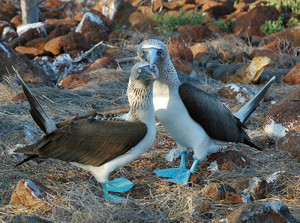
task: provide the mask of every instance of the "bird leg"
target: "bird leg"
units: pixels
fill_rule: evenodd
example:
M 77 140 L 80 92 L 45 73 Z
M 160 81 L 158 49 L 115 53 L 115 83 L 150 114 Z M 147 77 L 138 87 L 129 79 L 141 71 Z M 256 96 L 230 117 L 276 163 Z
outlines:
M 187 171 L 186 164 L 186 160 L 187 152 L 183 152 L 181 155 L 181 159 L 180 166 L 177 168 L 172 168 L 159 170 L 155 170 L 154 173 L 160 177 L 169 178 L 174 178 L 181 173 Z
M 116 192 L 123 193 L 129 191 L 134 185 L 132 182 L 124 178 L 118 178 L 111 181 L 109 181 L 106 183 L 102 184 L 103 194 L 103 195 L 107 202 L 116 203 L 120 203 L 133 202 L 132 200 L 121 197 L 114 195 L 109 194 L 108 192 Z

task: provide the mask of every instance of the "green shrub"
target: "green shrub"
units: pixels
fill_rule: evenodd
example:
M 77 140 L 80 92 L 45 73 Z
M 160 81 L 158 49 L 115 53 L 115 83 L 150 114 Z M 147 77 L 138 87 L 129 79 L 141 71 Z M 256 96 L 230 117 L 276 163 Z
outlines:
M 182 25 L 193 24 L 203 24 L 206 18 L 205 14 L 196 12 L 188 12 L 182 9 L 180 9 L 178 15 L 170 15 L 165 13 L 159 14 L 155 14 L 152 19 L 157 22 L 160 23 L 160 26 L 156 27 L 158 31 L 163 32 L 166 34 L 171 35 L 174 31 L 175 28 Z
M 276 6 L 278 8 L 288 8 L 292 10 L 293 12 L 300 13 L 300 1 L 298 0 L 268 0 L 271 4 L 272 5 Z
M 235 20 L 235 19 L 230 20 L 230 21 L 225 24 L 224 25 L 224 21 L 225 20 L 222 19 L 214 21 L 212 25 L 213 25 L 222 29 L 224 29 L 230 32 L 232 31 Z
M 287 25 L 288 27 L 292 27 L 295 26 L 300 25 L 300 20 L 294 17 L 292 17 L 288 20 Z
M 279 17 L 279 19 L 275 21 L 270 21 L 270 20 L 265 22 L 261 27 L 260 25 L 260 28 L 265 35 L 267 35 L 281 31 L 285 29 L 282 19 L 282 17 Z

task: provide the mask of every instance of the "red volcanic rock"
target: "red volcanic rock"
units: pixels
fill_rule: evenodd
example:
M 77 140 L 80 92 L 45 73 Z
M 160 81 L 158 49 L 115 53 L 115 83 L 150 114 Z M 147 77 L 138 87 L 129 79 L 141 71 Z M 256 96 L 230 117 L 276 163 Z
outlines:
M 8 44 L 13 48 L 17 46 L 22 46 L 26 44 L 29 41 L 37 38 L 44 37 L 52 30 L 53 30 L 55 26 L 50 24 L 37 23 L 35 27 L 31 28 L 32 26 L 32 24 L 26 25 L 20 28 L 21 27 L 18 27 L 18 31 L 19 37 L 15 39 Z M 20 34 L 21 32 L 21 36 Z
M 174 0 L 170 2 L 164 2 L 163 4 L 166 9 L 171 10 L 178 10 L 184 6 L 186 2 L 186 0 Z
M 89 47 L 88 42 L 85 37 L 85 36 L 80 33 L 72 32 L 71 32 L 64 36 L 63 37 L 63 48 L 64 52 L 69 54 L 74 58 L 78 56 L 78 52 L 79 53 L 82 51 L 86 51 Z
M 249 99 L 249 93 L 246 88 L 240 87 L 238 85 L 234 84 L 229 84 L 219 89 L 218 94 L 221 97 L 229 99 L 234 99 L 243 104 Z
M 300 89 L 295 89 L 288 94 L 278 102 L 267 110 L 266 120 L 264 124 L 264 129 L 267 134 L 277 137 L 281 138 L 281 137 L 285 136 L 288 131 L 293 130 L 300 132 L 300 115 L 299 117 L 300 111 L 300 104 L 299 100 L 300 96 Z
M 178 28 L 179 33 L 179 37 L 185 41 L 186 42 L 192 42 L 199 43 L 203 41 L 203 40 L 212 36 L 213 34 L 213 33 L 207 26 L 203 25 L 183 25 Z
M 64 25 L 56 25 L 54 29 L 50 32 L 48 36 L 47 36 L 49 40 L 54 38 L 68 34 L 71 30 L 72 29 L 68 26 Z
M 208 48 L 206 45 L 199 43 L 196 44 L 188 46 L 190 47 L 188 48 L 192 51 L 193 57 L 196 62 L 200 62 L 203 61 L 203 60 L 208 54 L 209 53 Z
M 17 8 L 12 4 L 7 1 L 1 0 L 0 1 L 0 20 L 9 21 L 15 16 L 17 15 Z
M 236 18 L 235 23 L 234 21 L 233 33 L 237 35 L 244 34 L 246 34 L 250 36 L 255 35 L 260 36 L 264 36 L 264 33 L 261 31 L 260 26 L 264 24 L 266 21 L 270 20 L 272 21 L 277 20 L 280 15 L 280 12 L 273 6 L 257 6 L 241 16 Z
M 293 47 L 300 47 L 300 25 L 297 26 L 288 28 L 287 28 L 279 32 L 275 33 L 274 33 L 270 35 L 265 38 L 264 39 L 265 42 L 268 43 L 272 42 L 276 40 L 280 40 L 283 41 L 285 40 L 290 41 Z
M 47 39 L 45 37 L 41 37 L 41 38 L 34 39 L 30 41 L 29 41 L 24 45 L 27 47 L 32 47 L 42 50 L 44 50 L 44 47 L 47 42 Z
M 203 11 L 204 11 L 212 15 L 217 18 L 218 18 L 227 14 L 229 14 L 233 12 L 234 10 L 234 1 L 232 0 L 197 0 L 195 1 L 197 6 L 201 6 Z
M 47 206 L 47 204 L 46 199 L 45 201 L 46 194 L 50 192 L 47 188 L 40 183 L 36 181 L 34 181 L 27 179 L 21 179 L 15 189 L 11 197 L 10 204 L 13 205 L 21 205 L 25 206 L 29 208 L 42 208 Z
M 215 220 L 214 223 L 221 222 L 239 223 L 254 222 L 274 222 L 279 223 L 294 222 L 298 222 L 297 219 L 292 216 L 287 206 L 282 203 L 274 202 L 267 202 L 263 203 L 252 203 L 245 205 L 244 205 L 229 213 L 226 217 L 221 219 L 221 218 Z
M 208 169 L 208 167 L 212 165 L 213 162 L 216 162 L 217 166 L 218 169 L 223 172 L 227 172 L 237 168 L 244 168 L 250 165 L 250 162 L 249 162 L 247 157 L 240 152 L 236 151 L 228 150 L 229 151 L 221 152 L 217 152 L 212 154 L 208 156 L 207 161 L 206 161 L 202 164 L 203 169 Z
M 1 39 L 2 42 L 9 42 L 15 39 L 16 37 L 17 39 L 17 34 L 15 30 L 11 27 L 10 26 L 6 26 L 3 30 L 2 32 Z
M 297 63 L 295 67 L 290 70 L 289 73 L 286 74 L 283 79 L 284 82 L 291 85 L 295 85 L 300 84 L 300 63 Z
M 193 69 L 193 65 L 191 63 L 179 58 L 174 58 L 176 59 L 172 59 L 172 61 L 176 70 L 180 72 L 188 75 L 192 73 Z
M 109 35 L 109 39 L 107 40 L 111 43 L 118 42 L 121 40 L 130 40 L 131 34 L 130 36 L 131 31 L 126 31 L 128 30 L 119 29 L 121 30 L 115 30 Z
M 167 48 L 168 48 L 171 59 L 174 59 L 179 58 L 185 61 L 190 62 L 192 62 L 191 61 L 193 57 L 192 51 L 187 47 L 186 47 L 184 43 L 180 43 L 176 44 L 167 44 Z
M 0 81 L 4 75 L 8 76 L 15 73 L 13 69 L 14 66 L 19 72 L 22 77 L 26 82 L 35 83 L 43 83 L 48 85 L 52 84 L 50 80 L 40 67 L 37 66 L 30 61 L 27 57 L 22 54 L 17 52 L 10 48 L 7 44 L 3 43 L 0 43 Z
M 214 200 L 224 200 L 226 195 L 226 193 L 236 193 L 235 189 L 229 185 L 227 184 L 222 184 L 216 183 L 211 185 L 210 185 L 205 188 L 204 194 Z
M 46 0 L 46 2 L 44 4 L 45 7 L 53 9 L 57 9 L 58 8 L 64 4 L 65 3 L 59 0 Z
M 32 59 L 36 56 L 40 56 L 45 54 L 45 51 L 43 50 L 32 47 L 19 46 L 15 48 L 16 51 L 22 53 L 28 57 L 28 58 Z
M 294 130 L 290 131 L 284 136 L 284 137 L 280 139 L 278 143 L 278 147 L 282 150 L 287 152 L 291 154 L 291 156 L 297 160 L 297 162 L 300 162 L 300 132 L 298 132 Z
M 70 27 L 74 27 L 79 23 L 75 20 L 70 18 L 66 18 L 62 19 L 48 19 L 44 22 L 48 24 L 59 25 L 66 25 Z
M 76 28 L 75 32 L 80 33 L 82 33 L 86 38 L 90 44 L 94 44 L 99 42 L 103 40 L 108 40 L 109 34 L 111 30 L 101 18 L 94 14 L 90 12 L 86 12 L 81 21 Z
M 102 57 L 100 58 L 95 61 L 85 70 L 84 69 L 84 73 L 87 73 L 100 68 L 107 68 L 116 69 L 118 66 L 117 62 L 113 59 L 108 57 Z
M 16 27 L 22 25 L 22 15 L 20 14 L 18 15 L 17 15 L 10 20 L 10 23 L 14 25 L 14 27 Z
M 53 54 L 54 55 L 59 55 L 62 51 L 64 43 L 64 36 L 61 36 L 54 38 L 49 41 L 45 44 L 44 49 L 45 50 Z

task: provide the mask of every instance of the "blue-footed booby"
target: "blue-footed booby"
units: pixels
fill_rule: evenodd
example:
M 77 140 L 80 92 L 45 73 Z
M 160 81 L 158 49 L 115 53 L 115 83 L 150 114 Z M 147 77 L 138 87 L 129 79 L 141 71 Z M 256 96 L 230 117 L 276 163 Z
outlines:
M 244 143 L 257 149 L 261 149 L 252 142 L 249 136 L 245 133 L 243 124 L 259 104 L 267 90 L 275 80 L 275 77 L 269 81 L 257 95 L 247 103 L 234 115 L 213 95 L 207 93 L 187 83 L 180 83 L 177 73 L 171 61 L 168 49 L 164 43 L 158 40 L 152 39 L 141 42 L 138 48 L 138 55 L 140 59 L 148 62 L 151 68 L 156 64 L 159 70 L 159 75 L 158 79 L 154 81 L 153 98 L 154 107 L 156 116 L 171 136 L 176 140 L 179 150 L 182 152 L 181 161 L 179 168 L 174 168 L 154 171 L 158 176 L 170 178 L 168 181 L 183 184 L 187 184 L 191 173 L 195 173 L 198 163 L 204 160 L 208 154 L 216 152 L 219 148 L 225 145 L 229 142 Z M 194 162 L 189 170 L 186 166 L 186 151 L 191 148 L 194 152 Z
M 30 112 L 33 118 L 38 125 L 46 134 L 34 144 L 17 149 L 16 152 L 30 156 L 18 165 L 35 158 L 54 158 L 69 162 L 78 167 L 82 168 L 91 172 L 97 181 L 101 183 L 105 199 L 110 202 L 126 202 L 128 200 L 119 196 L 109 194 L 109 192 L 117 192 L 122 193 L 131 189 L 134 185 L 132 182 L 124 178 L 120 178 L 109 181 L 108 177 L 111 172 L 126 165 L 139 157 L 150 148 L 154 141 L 156 135 L 155 114 L 153 104 L 153 80 L 158 77 L 158 69 L 152 72 L 147 62 L 137 62 L 132 69 L 128 85 L 127 93 L 129 102 L 130 110 L 127 114 L 120 115 L 95 113 L 71 119 L 59 124 L 55 124 L 33 95 L 28 87 L 19 75 L 17 74 L 30 105 Z

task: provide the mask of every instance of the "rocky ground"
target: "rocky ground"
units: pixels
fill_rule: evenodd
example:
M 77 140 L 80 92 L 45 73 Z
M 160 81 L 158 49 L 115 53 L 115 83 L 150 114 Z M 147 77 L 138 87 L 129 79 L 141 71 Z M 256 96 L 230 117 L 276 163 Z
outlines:
M 205 20 L 200 24 L 169 26 L 154 18 L 148 1 L 120 1 L 115 13 L 107 5 L 108 1 L 80 1 L 62 2 L 58 0 L 46 0 L 40 6 L 40 23 L 22 28 L 19 1 L 0 1 L 0 65 L 0 222 L 105 222 L 109 221 L 128 222 L 296 222 L 300 217 L 300 115 L 300 77 L 299 68 L 300 26 L 289 27 L 279 32 L 265 36 L 260 27 L 268 20 L 277 20 L 280 14 L 284 14 L 286 24 L 293 18 L 300 19 L 299 11 L 291 10 L 287 13 L 283 9 L 257 1 L 206 0 L 165 2 L 161 15 L 182 15 L 181 7 L 190 12 L 206 13 Z M 193 176 L 188 186 L 175 185 L 155 176 L 153 170 L 179 165 L 179 156 L 175 142 L 157 121 L 157 138 L 151 149 L 136 161 L 111 174 L 111 178 L 123 176 L 135 183 L 135 187 L 124 196 L 134 199 L 135 203 L 121 204 L 109 204 L 104 201 L 100 186 L 89 173 L 62 161 L 52 160 L 41 162 L 31 161 L 19 167 L 13 167 L 24 157 L 12 151 L 19 146 L 34 142 L 40 137 L 41 133 L 28 112 L 29 106 L 14 75 L 16 69 L 30 85 L 33 92 L 52 118 L 58 123 L 73 115 L 84 114 L 89 111 L 127 106 L 126 90 L 130 69 L 138 60 L 136 50 L 139 43 L 148 38 L 156 38 L 165 42 L 182 81 L 189 82 L 209 93 L 216 94 L 231 111 L 235 112 L 260 89 L 269 78 L 275 75 L 277 78 L 259 107 L 246 123 L 249 136 L 265 150 L 260 152 L 246 145 L 231 143 L 219 152 L 210 155 Z M 272 62 L 263 72 L 256 85 L 247 83 L 224 83 L 214 75 L 216 69 L 235 75 L 235 70 L 248 67 L 253 57 L 268 56 Z M 161 2 L 156 0 L 153 9 L 158 13 Z M 222 20 L 224 26 L 234 20 L 230 28 L 217 24 Z M 188 156 L 190 166 L 193 159 L 191 152 Z

